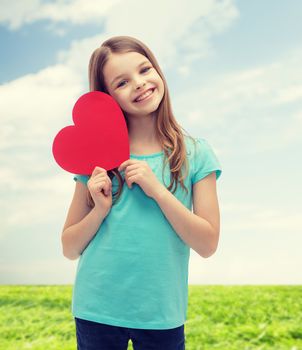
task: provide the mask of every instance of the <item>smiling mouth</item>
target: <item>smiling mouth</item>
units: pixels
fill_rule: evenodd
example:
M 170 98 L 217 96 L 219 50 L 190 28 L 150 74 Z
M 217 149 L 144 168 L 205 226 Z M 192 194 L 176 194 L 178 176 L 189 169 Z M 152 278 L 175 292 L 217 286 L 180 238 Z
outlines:
M 143 101 L 149 98 L 154 92 L 155 88 L 151 88 L 153 89 L 150 89 L 146 92 L 152 91 L 151 94 L 150 94 L 144 98 L 140 100 L 136 101 L 138 100 L 134 100 L 134 103 L 138 103 Z

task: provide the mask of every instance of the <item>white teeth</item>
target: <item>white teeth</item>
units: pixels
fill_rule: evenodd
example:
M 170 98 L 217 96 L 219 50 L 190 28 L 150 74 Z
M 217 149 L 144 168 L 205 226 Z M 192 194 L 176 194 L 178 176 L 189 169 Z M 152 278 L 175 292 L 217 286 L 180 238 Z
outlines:
M 150 90 L 146 92 L 146 93 L 142 95 L 138 98 L 134 101 L 139 101 L 147 97 L 153 93 L 153 89 L 150 89 Z

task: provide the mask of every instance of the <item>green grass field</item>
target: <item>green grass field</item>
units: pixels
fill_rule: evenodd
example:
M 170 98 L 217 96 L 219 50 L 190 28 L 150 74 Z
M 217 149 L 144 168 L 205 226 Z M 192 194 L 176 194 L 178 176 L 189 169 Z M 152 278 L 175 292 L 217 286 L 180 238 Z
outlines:
M 186 350 L 247 350 L 251 349 L 264 350 L 268 349 L 279 350 L 288 349 L 295 350 L 302 349 L 302 286 L 193 286 L 189 287 L 189 299 L 188 318 L 185 324 Z M 70 308 L 71 302 L 72 286 L 8 286 L 2 285 L 0 289 L 0 350 L 21 350 L 25 349 L 42 350 L 76 350 L 75 326 Z M 131 341 L 127 350 L 132 349 Z

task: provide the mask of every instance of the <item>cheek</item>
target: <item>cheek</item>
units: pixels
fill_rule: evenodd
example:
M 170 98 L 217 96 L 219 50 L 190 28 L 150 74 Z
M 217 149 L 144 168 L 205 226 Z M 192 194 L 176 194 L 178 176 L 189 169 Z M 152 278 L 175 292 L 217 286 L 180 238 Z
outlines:
M 123 92 L 117 92 L 119 93 L 113 92 L 111 96 L 115 99 L 115 101 L 119 103 L 119 104 L 123 102 L 124 98 L 124 96 Z
M 164 88 L 164 84 L 160 76 L 157 74 L 156 79 L 156 81 L 159 87 L 163 90 Z
M 158 81 L 159 90 L 160 90 L 163 95 L 165 89 L 164 87 L 164 84 L 161 78 L 159 78 Z
M 128 94 L 124 91 L 117 94 L 115 95 L 115 99 L 116 101 L 119 105 L 121 109 L 125 111 L 128 107 L 129 109 L 129 94 Z
M 125 88 L 124 90 L 119 93 L 117 97 L 117 98 L 121 105 L 122 105 L 129 102 L 129 94 L 126 90 Z

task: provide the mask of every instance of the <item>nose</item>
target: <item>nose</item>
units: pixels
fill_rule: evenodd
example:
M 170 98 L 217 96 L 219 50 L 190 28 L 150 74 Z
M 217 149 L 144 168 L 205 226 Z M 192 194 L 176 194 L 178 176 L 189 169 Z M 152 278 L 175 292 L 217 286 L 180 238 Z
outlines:
M 135 88 L 136 90 L 140 89 L 144 86 L 145 86 L 146 83 L 142 80 L 140 79 L 142 78 L 138 78 L 135 82 Z

